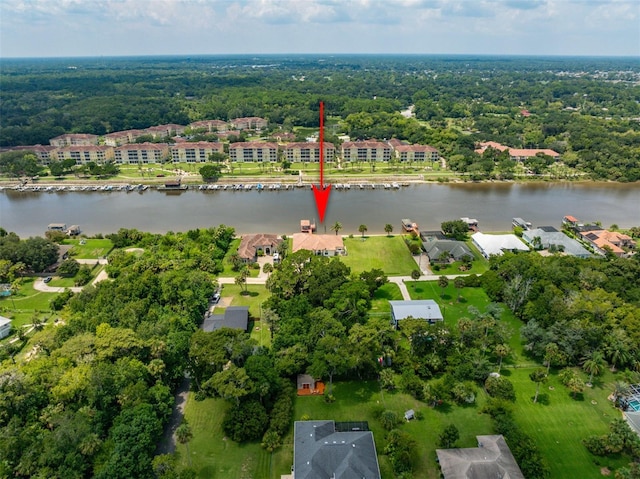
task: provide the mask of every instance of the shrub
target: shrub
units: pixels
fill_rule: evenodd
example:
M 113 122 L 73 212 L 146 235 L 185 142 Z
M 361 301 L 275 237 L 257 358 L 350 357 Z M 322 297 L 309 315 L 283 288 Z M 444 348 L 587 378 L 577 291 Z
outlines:
M 388 391 L 392 391 L 396 388 L 395 379 L 393 371 L 389 369 L 385 369 L 380 372 L 380 377 L 381 387 Z
M 515 401 L 515 393 L 513 385 L 508 379 L 502 376 L 498 377 L 489 376 L 485 382 L 485 388 L 488 394 L 492 397 L 511 401 Z
M 58 275 L 71 276 L 75 276 L 78 272 L 80 268 L 80 264 L 76 260 L 68 258 L 61 262 L 56 271 Z
M 380 421 L 384 429 L 389 431 L 395 428 L 400 422 L 399 415 L 394 411 L 390 410 L 386 410 L 382 412 L 380 417 Z
M 403 373 L 401 378 L 402 388 L 416 399 L 420 400 L 424 399 L 424 387 L 422 382 L 418 376 L 412 370 L 408 370 Z

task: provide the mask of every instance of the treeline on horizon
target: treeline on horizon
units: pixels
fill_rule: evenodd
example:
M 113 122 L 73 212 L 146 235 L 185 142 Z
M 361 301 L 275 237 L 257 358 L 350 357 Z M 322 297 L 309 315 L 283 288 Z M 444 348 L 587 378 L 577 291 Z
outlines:
M 551 148 L 562 154 L 565 165 L 587 174 L 587 178 L 634 182 L 640 179 L 640 67 L 630 58 L 354 56 L 277 56 L 95 58 L 77 59 L 3 60 L 0 78 L 2 88 L 0 146 L 48 144 L 49 139 L 64 133 L 101 134 L 168 123 L 188 124 L 198 120 L 260 116 L 269 120 L 271 128 L 318 127 L 319 100 L 323 100 L 328 117 L 339 121 L 338 130 L 358 139 L 394 137 L 416 143 L 428 143 L 438 148 L 454 171 L 465 173 L 484 170 L 479 157 L 473 154 L 474 142 L 492 140 L 517 148 Z M 416 119 L 406 119 L 398 112 L 414 104 Z

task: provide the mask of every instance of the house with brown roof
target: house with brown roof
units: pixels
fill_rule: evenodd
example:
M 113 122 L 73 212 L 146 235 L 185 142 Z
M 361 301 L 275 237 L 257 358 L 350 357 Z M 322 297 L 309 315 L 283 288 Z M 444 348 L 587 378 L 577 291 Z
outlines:
M 525 478 L 507 444 L 502 435 L 477 436 L 478 448 L 436 449 L 439 465 L 444 479 L 489 479 L 493 478 L 514 479 L 525 479 Z
M 551 157 L 555 160 L 560 160 L 560 154 L 550 149 L 530 149 L 512 148 L 493 141 L 489 141 L 487 142 L 480 142 L 474 151 L 478 154 L 482 155 L 489 147 L 501 151 L 508 150 L 510 159 L 516 161 L 523 161 L 529 158 L 537 156 L 539 154 L 543 154 Z
M 109 133 L 104 135 L 103 138 L 105 145 L 116 147 L 129 143 L 132 143 L 136 141 L 136 139 L 146 134 L 144 130 L 132 129 L 131 130 L 127 130 Z
M 98 145 L 98 136 L 91 134 L 64 134 L 51 139 L 50 140 L 50 145 L 58 147 L 71 146 L 83 146 Z
M 298 142 L 285 145 L 283 149 L 285 157 L 289 162 L 319 162 L 320 158 L 320 143 L 316 142 Z M 333 161 L 335 157 L 335 147 L 332 143 L 324 142 L 323 145 L 323 155 L 325 161 Z
M 625 256 L 626 252 L 623 248 L 628 248 L 630 249 L 635 247 L 635 243 L 631 237 L 625 234 L 602 229 L 587 231 L 580 233 L 581 237 L 593 245 L 597 252 L 604 255 L 608 249 L 610 251 L 615 255 L 619 257 Z
M 371 140 L 364 141 L 347 141 L 342 144 L 341 149 L 342 159 L 347 162 L 388 162 L 391 158 L 392 150 L 390 145 L 381 141 Z
M 347 252 L 342 237 L 337 235 L 320 235 L 304 233 L 295 233 L 293 236 L 292 253 L 301 250 L 310 250 L 314 255 L 329 256 L 335 256 L 346 255 Z
M 169 145 L 164 143 L 150 143 L 147 142 L 138 144 L 128 144 L 115 148 L 114 152 L 115 162 L 119 164 L 138 164 L 163 163 L 165 159 L 168 159 L 170 155 Z
M 229 147 L 229 157 L 232 162 L 277 162 L 278 158 L 278 147 L 277 143 L 263 142 L 237 142 L 231 144 Z
M 569 228 L 573 228 L 578 227 L 579 223 L 578 219 L 570 215 L 565 215 L 567 216 L 564 216 L 562 221 L 563 225 Z
M 222 143 L 200 141 L 202 142 L 182 142 L 172 145 L 170 149 L 173 162 L 176 163 L 180 162 L 193 163 L 198 163 L 207 162 L 209 157 L 213 153 L 223 153 L 224 151 Z
M 272 234 L 249 234 L 247 235 L 243 235 L 238 250 L 239 257 L 244 261 L 250 263 L 256 262 L 259 255 L 273 255 L 283 240 L 276 235 Z

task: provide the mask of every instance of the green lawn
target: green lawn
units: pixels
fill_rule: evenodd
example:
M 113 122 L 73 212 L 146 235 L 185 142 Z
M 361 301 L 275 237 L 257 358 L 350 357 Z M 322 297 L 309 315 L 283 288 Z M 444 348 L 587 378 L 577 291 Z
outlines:
M 97 259 L 106 256 L 113 248 L 113 244 L 111 240 L 107 239 L 92 239 L 76 238 L 74 239 L 65 239 L 63 242 L 64 245 L 73 245 L 73 247 L 70 251 L 68 255 L 76 259 Z
M 19 328 L 26 324 L 30 324 L 35 314 L 43 320 L 48 319 L 52 316 L 49 301 L 59 293 L 48 293 L 37 291 L 33 289 L 34 278 L 24 277 L 22 283 L 17 294 L 7 297 L 0 298 L 0 315 L 8 318 L 12 320 L 12 325 L 14 329 Z
M 222 299 L 231 298 L 230 306 L 248 306 L 250 318 L 251 337 L 255 339 L 259 344 L 269 347 L 271 343 L 270 333 L 266 326 L 262 325 L 259 320 L 261 316 L 261 305 L 270 295 L 264 285 L 247 285 L 248 295 L 242 295 L 240 286 L 236 285 L 225 284 L 222 288 L 221 295 Z M 216 307 L 214 311 L 215 314 L 220 314 L 224 312 L 224 308 Z
M 408 276 L 417 266 L 402 237 L 403 236 L 365 236 L 364 240 L 359 236 L 344 239 L 347 255 L 340 258 L 354 273 L 358 273 L 376 268 L 383 270 L 388 276 L 401 275 Z
M 55 287 L 62 287 L 66 288 L 75 287 L 76 280 L 76 276 L 72 277 L 53 276 L 51 281 L 48 284 L 48 286 Z M 89 285 L 93 281 L 100 272 L 104 269 L 104 265 L 87 265 L 91 267 L 91 280 L 89 281 Z
M 514 404 L 514 417 L 525 433 L 529 434 L 534 440 L 551 469 L 551 478 L 578 477 L 582 479 L 596 479 L 602 476 L 599 468 L 607 466 L 612 471 L 628 464 L 628 459 L 613 457 L 596 458 L 590 454 L 580 441 L 591 435 L 601 435 L 607 433 L 609 421 L 621 415 L 606 398 L 613 390 L 613 375 L 609 372 L 604 382 L 597 382 L 593 388 L 585 388 L 584 393 L 573 399 L 569 391 L 557 380 L 557 375 L 552 373 L 547 384 L 541 385 L 539 403 L 534 404 L 532 400 L 535 393 L 535 384 L 528 378 L 533 367 L 502 370 L 514 384 L 517 398 Z
M 234 277 L 238 276 L 239 272 L 233 270 L 233 266 L 230 257 L 237 252 L 242 238 L 235 238 L 231 243 L 226 254 L 223 259 L 223 264 L 224 270 L 218 275 L 221 277 Z M 257 277 L 260 271 L 257 269 L 250 268 L 250 277 Z
M 389 300 L 403 300 L 402 295 L 397 284 L 393 283 L 387 283 L 375 292 L 370 312 L 373 316 L 377 313 L 390 313 L 391 311 Z

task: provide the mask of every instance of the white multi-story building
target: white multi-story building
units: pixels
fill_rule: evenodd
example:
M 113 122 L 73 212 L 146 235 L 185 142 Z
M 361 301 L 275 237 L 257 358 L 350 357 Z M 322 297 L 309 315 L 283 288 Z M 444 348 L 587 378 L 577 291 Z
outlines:
M 162 143 L 141 143 L 139 144 L 128 144 L 115 148 L 114 152 L 115 162 L 118 164 L 139 164 L 162 163 L 170 157 L 169 145 Z
M 391 158 L 391 146 L 386 143 L 374 140 L 365 140 L 367 141 L 344 142 L 342 145 L 342 157 L 345 162 L 388 162 Z
M 438 150 L 431 146 L 427 145 L 420 145 L 416 144 L 412 145 L 401 144 L 393 146 L 395 157 L 399 162 L 423 162 L 429 160 L 434 162 L 439 160 L 439 155 Z
M 238 142 L 230 145 L 229 148 L 229 157 L 232 162 L 278 162 L 278 146 L 276 143 L 260 142 Z
M 171 146 L 171 155 L 174 163 L 184 162 L 189 163 L 196 163 L 207 162 L 211 153 L 222 153 L 224 152 L 222 143 L 212 142 L 181 142 Z
M 316 142 L 300 142 L 296 143 L 290 143 L 284 146 L 284 153 L 285 159 L 291 162 L 319 162 L 320 158 L 320 144 Z M 332 143 L 324 142 L 323 149 L 324 161 L 333 161 L 335 157 L 335 147 Z
M 101 164 L 114 159 L 114 151 L 113 147 L 107 146 L 88 145 L 86 146 L 65 146 L 51 151 L 50 156 L 52 160 L 62 161 L 68 159 L 73 159 L 77 165 L 82 165 L 90 162 L 94 162 L 97 164 Z

